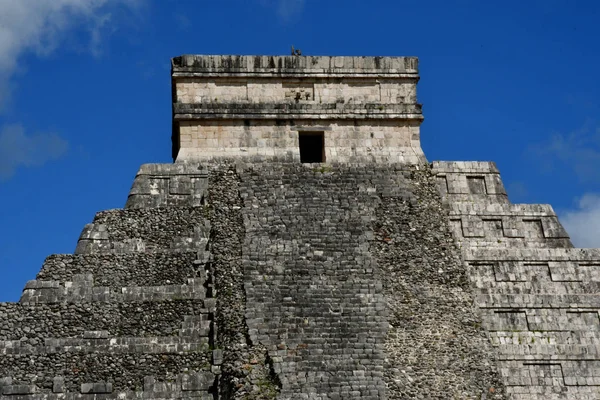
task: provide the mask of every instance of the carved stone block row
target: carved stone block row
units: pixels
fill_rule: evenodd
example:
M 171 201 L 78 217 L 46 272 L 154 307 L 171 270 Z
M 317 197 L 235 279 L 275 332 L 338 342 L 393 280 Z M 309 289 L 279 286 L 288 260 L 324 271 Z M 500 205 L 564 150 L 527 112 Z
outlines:
M 600 392 L 600 271 L 600 249 L 574 249 L 567 234 L 549 205 L 510 204 L 503 189 L 497 168 L 493 163 L 443 162 L 434 164 L 441 193 L 449 205 L 449 216 L 455 239 L 459 242 L 475 293 L 475 303 L 479 307 L 483 324 L 497 353 L 500 371 L 511 400 L 570 400 L 597 399 Z
M 439 191 L 443 198 L 452 204 L 459 202 L 471 202 L 475 200 L 483 204 L 494 203 L 508 203 L 508 199 L 506 191 L 500 178 L 499 172 L 494 162 L 445 162 L 437 161 L 433 163 L 433 171 L 437 178 Z
M 205 168 L 197 164 L 190 164 L 183 163 L 174 165 L 156 164 L 148 164 L 142 165 L 136 176 L 128 197 L 125 208 L 141 208 L 175 206 L 197 207 L 203 205 L 208 185 L 208 173 Z

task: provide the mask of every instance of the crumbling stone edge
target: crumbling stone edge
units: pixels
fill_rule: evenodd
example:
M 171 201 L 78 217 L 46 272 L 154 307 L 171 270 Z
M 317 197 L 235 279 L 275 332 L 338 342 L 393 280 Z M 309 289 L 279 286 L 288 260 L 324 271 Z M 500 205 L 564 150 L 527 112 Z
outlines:
M 217 300 L 216 314 L 214 320 L 215 351 L 222 356 L 219 390 L 219 397 L 233 399 L 275 399 L 281 390 L 281 384 L 274 370 L 272 361 L 265 347 L 251 341 L 245 317 L 246 313 L 246 296 L 244 286 L 245 279 L 243 265 L 243 246 L 245 235 L 244 221 L 242 213 L 243 203 L 239 190 L 240 178 L 233 163 L 213 163 L 210 169 L 207 202 L 204 209 L 210 221 L 211 228 L 209 244 L 213 259 L 210 267 L 214 282 L 213 295 Z

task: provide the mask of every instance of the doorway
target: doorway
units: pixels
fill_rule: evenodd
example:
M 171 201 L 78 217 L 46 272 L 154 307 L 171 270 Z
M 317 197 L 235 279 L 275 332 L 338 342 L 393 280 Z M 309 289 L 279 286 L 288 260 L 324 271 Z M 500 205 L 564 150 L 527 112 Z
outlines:
M 300 158 L 302 163 L 321 163 L 325 162 L 324 133 L 325 132 L 299 132 L 299 136 Z

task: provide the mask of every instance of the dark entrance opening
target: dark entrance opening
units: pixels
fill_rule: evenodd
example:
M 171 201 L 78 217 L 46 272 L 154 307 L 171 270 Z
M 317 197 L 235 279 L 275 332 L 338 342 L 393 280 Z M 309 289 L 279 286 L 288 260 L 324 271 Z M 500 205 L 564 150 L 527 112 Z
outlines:
M 320 163 L 325 162 L 324 133 L 325 132 L 299 132 L 299 136 L 300 158 L 302 163 Z

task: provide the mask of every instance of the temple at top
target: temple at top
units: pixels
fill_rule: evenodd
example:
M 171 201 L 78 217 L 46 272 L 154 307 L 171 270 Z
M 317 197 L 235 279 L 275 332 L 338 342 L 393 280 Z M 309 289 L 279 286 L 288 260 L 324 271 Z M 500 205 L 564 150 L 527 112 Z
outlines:
M 419 79 L 417 57 L 249 56 L 227 56 L 183 55 L 172 60 L 173 120 L 173 157 L 176 162 L 204 160 L 221 157 L 250 157 L 254 160 L 261 159 L 294 160 L 305 162 L 345 162 L 366 161 L 416 164 L 426 161 L 420 145 L 419 127 L 423 119 L 421 105 L 417 103 L 416 86 Z

